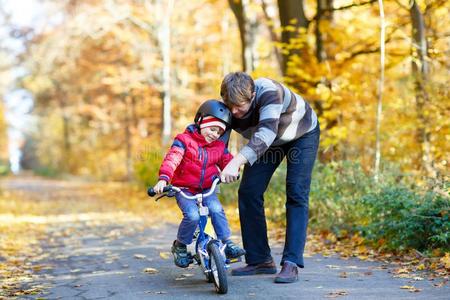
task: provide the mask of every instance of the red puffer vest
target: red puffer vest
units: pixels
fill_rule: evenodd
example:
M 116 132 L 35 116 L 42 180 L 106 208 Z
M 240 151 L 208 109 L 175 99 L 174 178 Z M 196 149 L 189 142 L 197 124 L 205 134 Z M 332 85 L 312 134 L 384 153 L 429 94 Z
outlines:
M 207 189 L 211 187 L 214 176 L 219 175 L 219 169 L 222 170 L 230 162 L 233 157 L 228 151 L 224 142 L 219 140 L 207 144 L 205 139 L 198 131 L 195 125 L 191 125 L 186 128 L 184 133 L 177 135 L 169 151 L 166 155 L 159 170 L 159 179 L 168 181 L 175 186 L 188 188 L 190 192 L 195 193 L 201 192 L 203 189 Z

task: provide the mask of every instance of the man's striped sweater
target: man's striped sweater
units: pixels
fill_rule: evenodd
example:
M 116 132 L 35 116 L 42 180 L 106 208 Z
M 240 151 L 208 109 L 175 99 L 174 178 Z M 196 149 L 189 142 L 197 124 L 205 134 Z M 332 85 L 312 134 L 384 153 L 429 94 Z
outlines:
M 317 116 L 308 103 L 300 96 L 294 93 L 282 84 L 267 78 L 260 78 L 255 81 L 255 91 L 256 95 L 251 104 L 248 112 L 240 119 L 232 117 L 232 128 L 249 140 L 248 144 L 241 149 L 240 153 L 246 158 L 251 165 L 271 146 L 276 146 L 284 144 L 294 140 L 311 131 L 317 126 Z

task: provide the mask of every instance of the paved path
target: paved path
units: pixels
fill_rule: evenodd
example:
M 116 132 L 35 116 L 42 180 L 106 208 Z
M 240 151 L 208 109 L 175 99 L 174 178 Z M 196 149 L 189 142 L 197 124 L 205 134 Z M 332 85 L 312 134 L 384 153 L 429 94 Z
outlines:
M 176 225 L 165 223 L 149 225 L 138 217 L 112 219 L 97 223 L 89 214 L 84 217 L 62 222 L 51 222 L 48 227 L 48 238 L 42 246 L 49 255 L 43 263 L 52 267 L 38 271 L 37 283 L 50 287 L 45 294 L 25 296 L 21 299 L 177 299 L 324 299 L 333 298 L 356 299 L 450 299 L 450 290 L 449 286 L 435 287 L 436 281 L 394 278 L 387 268 L 380 263 L 361 261 L 356 259 L 342 260 L 336 257 L 324 257 L 317 255 L 306 258 L 306 268 L 300 271 L 300 279 L 297 283 L 285 285 L 273 284 L 273 275 L 265 275 L 245 277 L 228 277 L 230 291 L 225 295 L 216 294 L 212 285 L 207 283 L 197 266 L 181 269 L 174 266 L 169 252 L 171 242 L 176 232 Z M 69 184 L 65 183 L 56 188 L 57 184 L 31 181 L 24 185 L 16 181 L 3 183 L 4 188 L 15 190 L 19 189 L 26 193 L 44 192 L 49 194 L 59 192 L 65 188 L 74 188 Z M 413 293 L 399 287 L 407 285 L 416 287 L 422 291 Z M 281 249 L 276 247 L 273 254 L 279 263 Z M 71 205 L 70 201 L 75 201 L 77 197 L 67 200 L 68 216 Z

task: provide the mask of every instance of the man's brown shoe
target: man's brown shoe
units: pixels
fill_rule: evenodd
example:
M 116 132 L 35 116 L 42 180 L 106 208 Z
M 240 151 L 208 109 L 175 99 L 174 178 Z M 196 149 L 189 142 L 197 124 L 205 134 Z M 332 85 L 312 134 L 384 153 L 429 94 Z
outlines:
M 249 275 L 266 274 L 274 274 L 278 271 L 275 264 L 272 259 L 272 261 L 267 262 L 259 264 L 248 264 L 247 266 L 234 269 L 231 271 L 231 275 L 234 276 L 245 276 Z
M 297 266 L 296 264 L 289 261 L 285 261 L 280 272 L 275 278 L 274 282 L 277 283 L 292 283 L 298 280 L 298 271 Z

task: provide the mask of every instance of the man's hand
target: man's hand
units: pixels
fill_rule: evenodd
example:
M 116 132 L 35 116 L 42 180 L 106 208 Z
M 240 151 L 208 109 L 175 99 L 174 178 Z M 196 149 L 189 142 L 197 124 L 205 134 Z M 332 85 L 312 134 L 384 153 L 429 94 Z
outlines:
M 157 194 L 161 194 L 163 191 L 164 187 L 168 186 L 167 185 L 167 182 L 164 180 L 159 180 L 157 184 L 155 185 L 153 189 L 154 189 L 154 190 Z
M 222 171 L 221 174 L 221 181 L 224 183 L 229 183 L 233 182 L 237 180 L 239 175 L 239 170 L 240 166 L 246 163 L 247 161 L 243 155 L 239 154 L 232 159 Z

